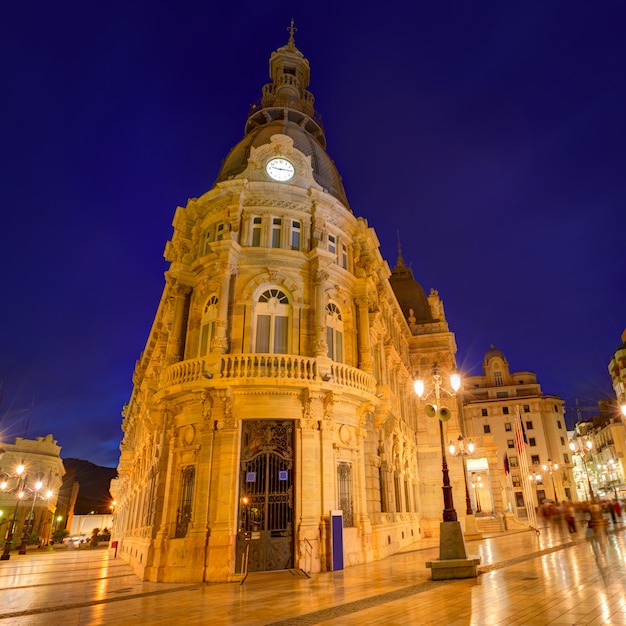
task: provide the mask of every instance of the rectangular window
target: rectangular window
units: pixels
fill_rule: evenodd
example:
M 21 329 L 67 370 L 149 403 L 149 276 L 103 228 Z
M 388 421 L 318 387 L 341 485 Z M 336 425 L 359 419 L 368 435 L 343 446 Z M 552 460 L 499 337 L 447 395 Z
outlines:
M 540 460 L 539 455 L 532 455 L 531 458 L 531 464 L 534 465 L 540 465 Z
M 328 251 L 334 254 L 336 254 L 337 248 L 337 240 L 335 236 L 330 234 L 328 234 Z
M 484 408 L 482 408 L 481 411 L 481 415 L 484 416 L 488 416 L 488 409 Z
M 509 407 L 502 407 L 502 412 L 504 415 L 508 415 L 509 413 Z
M 350 463 L 340 462 L 337 467 L 338 497 L 338 509 L 343 512 L 343 527 L 351 527 L 354 525 L 353 520 L 351 486 L 351 468 Z
M 181 484 L 181 489 L 179 499 L 179 505 L 177 512 L 175 535 L 176 538 L 181 538 L 186 536 L 188 527 L 192 517 L 192 508 L 195 477 L 195 469 L 192 465 L 182 469 Z
M 494 382 L 496 386 L 501 386 L 503 385 L 503 381 L 502 372 L 498 371 L 494 372 Z
M 564 462 L 564 463 L 569 464 L 570 462 L 569 455 L 566 453 L 563 454 Z
M 299 221 L 292 221 L 291 226 L 291 250 L 300 250 L 300 241 L 301 225 Z
M 562 424 L 560 420 L 557 420 L 557 427 L 558 429 L 562 429 Z
M 514 440 L 509 439 L 508 441 L 507 439 L 507 447 L 509 448 L 513 448 L 515 447 Z
M 261 243 L 262 223 L 262 219 L 259 215 L 253 218 L 252 236 L 252 240 L 251 245 L 254 247 L 260 247 Z
M 289 318 L 286 316 L 274 316 L 274 353 L 285 354 L 288 352 L 288 324 Z
M 218 241 L 223 240 L 225 229 L 225 224 L 223 223 L 218 223 L 216 229 L 216 241 Z
M 512 432 L 512 424 L 510 423 L 505 423 L 505 431 L 510 432 Z
M 554 406 L 554 412 L 559 412 L 558 404 L 557 406 L 556 404 L 552 406 Z
M 202 327 L 201 332 L 201 336 L 200 355 L 203 356 L 207 355 L 210 351 L 212 341 L 214 337 L 215 327 L 215 320 L 207 323 Z
M 210 250 L 210 243 L 212 240 L 212 236 L 211 229 L 208 229 L 205 234 L 203 250 L 203 255 L 209 254 Z
M 282 218 L 272 218 L 272 229 L 271 248 L 281 248 L 282 228 Z
M 534 437 L 530 437 L 529 440 L 529 446 L 536 446 L 536 439 Z
M 512 467 L 518 467 L 519 465 L 517 456 L 512 456 L 510 457 L 509 458 L 509 465 Z
M 261 353 L 269 353 L 270 329 L 271 316 L 267 315 L 258 315 L 256 321 L 256 334 L 255 351 Z
M 560 437 L 560 439 L 561 445 L 565 445 L 565 441 L 564 437 Z
M 521 485 L 520 476 L 516 474 L 512 475 L 512 483 L 514 487 L 520 487 Z
M 531 421 L 526 421 L 525 425 L 527 430 L 533 430 L 533 422 Z
M 341 249 L 342 247 L 341 260 L 341 266 L 345 269 L 349 268 L 348 267 L 348 252 L 346 244 L 342 244 Z
M 530 412 L 530 406 L 528 404 L 524 404 L 526 405 L 523 405 L 523 411 L 526 413 Z
M 401 482 L 400 478 L 397 474 L 394 478 L 395 494 L 395 500 L 396 512 L 402 512 Z
M 496 392 L 496 397 L 499 398 L 505 398 L 509 397 L 509 395 L 507 391 L 500 391 Z
M 483 430 L 484 434 L 489 434 L 491 432 L 490 429 L 490 425 L 486 424 L 487 425 L 483 425 Z

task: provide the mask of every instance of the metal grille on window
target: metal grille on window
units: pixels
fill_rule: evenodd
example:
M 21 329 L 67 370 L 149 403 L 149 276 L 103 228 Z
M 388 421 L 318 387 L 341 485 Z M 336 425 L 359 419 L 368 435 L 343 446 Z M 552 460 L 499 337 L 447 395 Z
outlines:
M 338 507 L 343 513 L 343 527 L 350 527 L 354 526 L 353 519 L 351 488 L 351 468 L 350 464 L 344 462 L 340 462 L 337 467 L 338 487 Z
M 396 512 L 402 512 L 402 505 L 401 484 L 400 477 L 397 475 L 394 476 L 395 496 Z
M 175 537 L 179 538 L 186 537 L 188 526 L 191 520 L 193 496 L 195 479 L 195 469 L 192 465 L 182 469 L 182 482 L 180 495 L 179 506 L 177 513 Z

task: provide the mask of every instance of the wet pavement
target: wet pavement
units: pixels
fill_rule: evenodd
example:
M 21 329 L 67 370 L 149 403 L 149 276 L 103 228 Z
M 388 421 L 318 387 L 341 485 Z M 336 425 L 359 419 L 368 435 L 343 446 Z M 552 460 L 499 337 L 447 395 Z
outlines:
M 0 626 L 77 625 L 162 625 L 183 622 L 187 626 L 203 624 L 286 625 L 405 625 L 409 624 L 575 626 L 626 623 L 626 524 L 613 526 L 600 538 L 587 538 L 582 531 L 572 536 L 557 527 L 544 527 L 539 534 L 532 531 L 501 533 L 467 543 L 468 554 L 482 558 L 477 579 L 434 581 L 424 563 L 439 556 L 436 542 L 424 540 L 382 561 L 355 566 L 342 571 L 313 574 L 310 579 L 294 571 L 250 574 L 244 583 L 206 584 L 151 583 L 138 580 L 128 565 L 106 548 L 35 550 L 23 555 L 12 553 L 9 561 L 0 561 Z

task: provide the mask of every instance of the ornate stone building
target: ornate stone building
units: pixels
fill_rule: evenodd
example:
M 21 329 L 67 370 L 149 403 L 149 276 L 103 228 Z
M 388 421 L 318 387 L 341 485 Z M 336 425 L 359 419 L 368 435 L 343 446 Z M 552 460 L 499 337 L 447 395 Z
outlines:
M 557 396 L 544 394 L 534 372 L 511 372 L 506 358 L 502 351 L 492 346 L 486 351 L 483 361 L 483 375 L 463 378 L 463 402 L 464 420 L 469 434 L 493 443 L 478 447 L 475 460 L 469 464 L 470 478 L 481 476 L 481 481 L 474 480 L 472 492 L 480 501 L 483 512 L 496 513 L 504 509 L 525 518 L 524 497 L 522 483 L 524 471 L 516 441 L 516 424 L 521 416 L 526 439 L 523 451 L 532 480 L 533 506 L 537 506 L 547 498 L 559 500 L 577 499 L 572 474 L 572 461 L 563 408 L 564 401 Z M 543 465 L 553 468 L 555 463 L 559 467 L 555 472 L 544 471 Z M 505 474 L 504 457 L 506 453 L 510 475 Z
M 65 470 L 60 455 L 61 448 L 51 434 L 44 437 L 38 437 L 34 440 L 16 437 L 13 443 L 0 443 L 0 541 L 2 544 L 13 529 L 12 545 L 16 550 L 24 535 L 37 535 L 42 543 L 49 540 L 53 528 L 58 496 Z M 23 472 L 17 473 L 18 466 L 23 466 Z
M 270 82 L 250 110 L 243 138 L 226 157 L 212 190 L 175 211 L 173 236 L 166 246 L 166 283 L 147 343 L 135 369 L 133 393 L 124 411 L 119 477 L 111 487 L 116 506 L 113 540 L 118 542 L 118 552 L 142 578 L 157 581 L 221 581 L 237 579 L 243 567 L 255 571 L 296 567 L 315 572 L 331 568 L 330 511 L 343 513 L 343 553 L 346 566 L 382 558 L 423 537 L 438 535 L 442 509 L 441 451 L 437 421 L 426 417 L 412 387 L 415 371 L 428 371 L 436 361 L 445 373 L 455 367 L 456 346 L 437 291 L 426 295 L 400 257 L 393 272 L 381 256 L 375 231 L 351 210 L 338 171 L 326 151 L 326 139 L 309 87 L 309 64 L 295 45 L 292 31 L 288 43 L 270 56 Z M 453 488 L 463 498 L 463 473 L 459 460 L 450 460 Z M 460 432 L 457 407 L 453 405 L 446 435 L 454 440 Z

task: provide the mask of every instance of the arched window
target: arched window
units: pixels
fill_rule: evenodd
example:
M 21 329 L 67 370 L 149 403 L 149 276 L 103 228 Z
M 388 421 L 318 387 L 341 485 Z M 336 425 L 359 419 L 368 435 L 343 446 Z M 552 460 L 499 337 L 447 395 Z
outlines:
M 328 348 L 327 356 L 333 360 L 339 362 L 343 362 L 343 324 L 341 312 L 335 303 L 329 302 L 326 307 L 327 344 Z
M 177 511 L 175 538 L 181 538 L 186 536 L 188 527 L 192 517 L 192 508 L 194 491 L 195 477 L 195 468 L 192 466 L 186 466 L 181 473 L 181 488 L 179 496 L 179 505 Z
M 206 356 L 210 351 L 211 347 L 211 343 L 215 335 L 216 322 L 218 313 L 218 298 L 214 295 L 208 299 L 201 320 L 201 334 L 199 356 Z
M 258 299 L 255 309 L 255 320 L 256 326 L 254 335 L 255 339 L 255 346 L 254 351 L 258 353 L 289 353 L 289 326 L 291 307 L 287 295 L 281 290 L 277 288 L 270 288 L 263 292 Z

